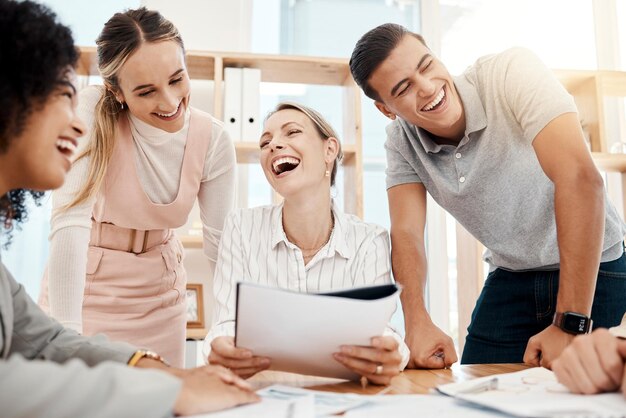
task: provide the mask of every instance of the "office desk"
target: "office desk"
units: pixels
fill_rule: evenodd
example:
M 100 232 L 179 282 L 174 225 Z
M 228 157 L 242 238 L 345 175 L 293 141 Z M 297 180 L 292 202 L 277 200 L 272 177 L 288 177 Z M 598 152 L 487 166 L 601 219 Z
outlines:
M 360 384 L 355 382 L 346 382 L 314 386 L 309 386 L 308 389 L 312 389 L 342 393 L 353 393 L 374 395 L 382 391 L 387 394 L 423 394 L 427 393 L 432 389 L 441 384 L 464 381 L 479 377 L 496 374 L 513 372 L 522 370 L 530 367 L 523 364 L 493 364 L 471 365 L 462 365 L 454 364 L 451 369 L 423 370 L 406 370 L 398 376 L 393 379 L 389 388 L 383 386 L 369 385 L 363 389 Z

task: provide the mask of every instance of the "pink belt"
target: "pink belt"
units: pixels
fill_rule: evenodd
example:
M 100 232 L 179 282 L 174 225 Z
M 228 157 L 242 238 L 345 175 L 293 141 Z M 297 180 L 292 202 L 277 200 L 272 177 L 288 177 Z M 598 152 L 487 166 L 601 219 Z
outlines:
M 149 230 L 139 230 L 120 227 L 110 223 L 103 223 L 92 220 L 92 224 L 90 245 L 109 249 L 116 250 L 138 254 L 144 253 L 149 250 L 168 241 L 172 235 L 171 229 Z

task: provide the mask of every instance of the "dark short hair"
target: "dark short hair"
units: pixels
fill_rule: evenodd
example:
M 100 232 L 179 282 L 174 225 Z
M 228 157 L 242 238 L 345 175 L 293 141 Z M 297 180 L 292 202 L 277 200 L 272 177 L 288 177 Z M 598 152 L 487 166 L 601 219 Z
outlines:
M 76 65 L 78 55 L 70 29 L 58 22 L 56 16 L 49 8 L 31 1 L 0 0 L 0 109 L 0 154 L 7 152 L 11 142 L 21 135 L 25 128 L 29 117 L 44 106 L 48 99 L 66 77 L 68 68 Z M 0 197 L 0 229 L 7 233 L 3 241 L 7 246 L 10 242 L 12 229 L 27 218 L 27 203 L 30 196 L 38 203 L 44 193 L 20 189 L 15 189 Z
M 363 35 L 356 44 L 351 56 L 349 63 L 351 72 L 354 79 L 359 86 L 368 97 L 377 101 L 382 101 L 379 94 L 369 85 L 369 80 L 372 74 L 392 52 L 407 34 L 416 38 L 423 44 L 427 46 L 425 41 L 421 35 L 410 31 L 401 25 L 392 23 L 387 23 L 376 27 Z

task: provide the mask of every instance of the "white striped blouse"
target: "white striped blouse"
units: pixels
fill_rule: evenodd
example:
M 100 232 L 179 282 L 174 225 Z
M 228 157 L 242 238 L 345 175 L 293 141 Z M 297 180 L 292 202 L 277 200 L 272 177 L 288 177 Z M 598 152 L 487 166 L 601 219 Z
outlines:
M 215 301 L 211 330 L 205 338 L 203 353 L 206 360 L 210 352 L 210 341 L 219 336 L 234 336 L 236 282 L 243 281 L 301 292 L 322 292 L 391 283 L 390 246 L 388 232 L 382 227 L 364 222 L 355 216 L 346 214 L 333 205 L 335 224 L 328 243 L 305 265 L 301 250 L 287 239 L 282 224 L 282 204 L 278 205 L 234 210 L 226 219 L 219 248 L 213 286 Z M 403 358 L 402 369 L 408 361 L 409 351 L 400 335 L 389 325 L 384 335 L 392 335 L 398 340 Z

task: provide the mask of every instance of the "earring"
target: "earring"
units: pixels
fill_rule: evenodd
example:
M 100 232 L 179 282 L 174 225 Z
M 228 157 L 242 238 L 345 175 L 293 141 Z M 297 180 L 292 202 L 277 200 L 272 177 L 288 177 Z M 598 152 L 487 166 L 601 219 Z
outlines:
M 121 110 L 124 110 L 125 106 L 124 107 L 124 102 L 120 101 L 119 103 L 121 107 Z
M 330 177 L 330 172 L 331 171 L 327 170 L 325 172 L 325 177 Z

